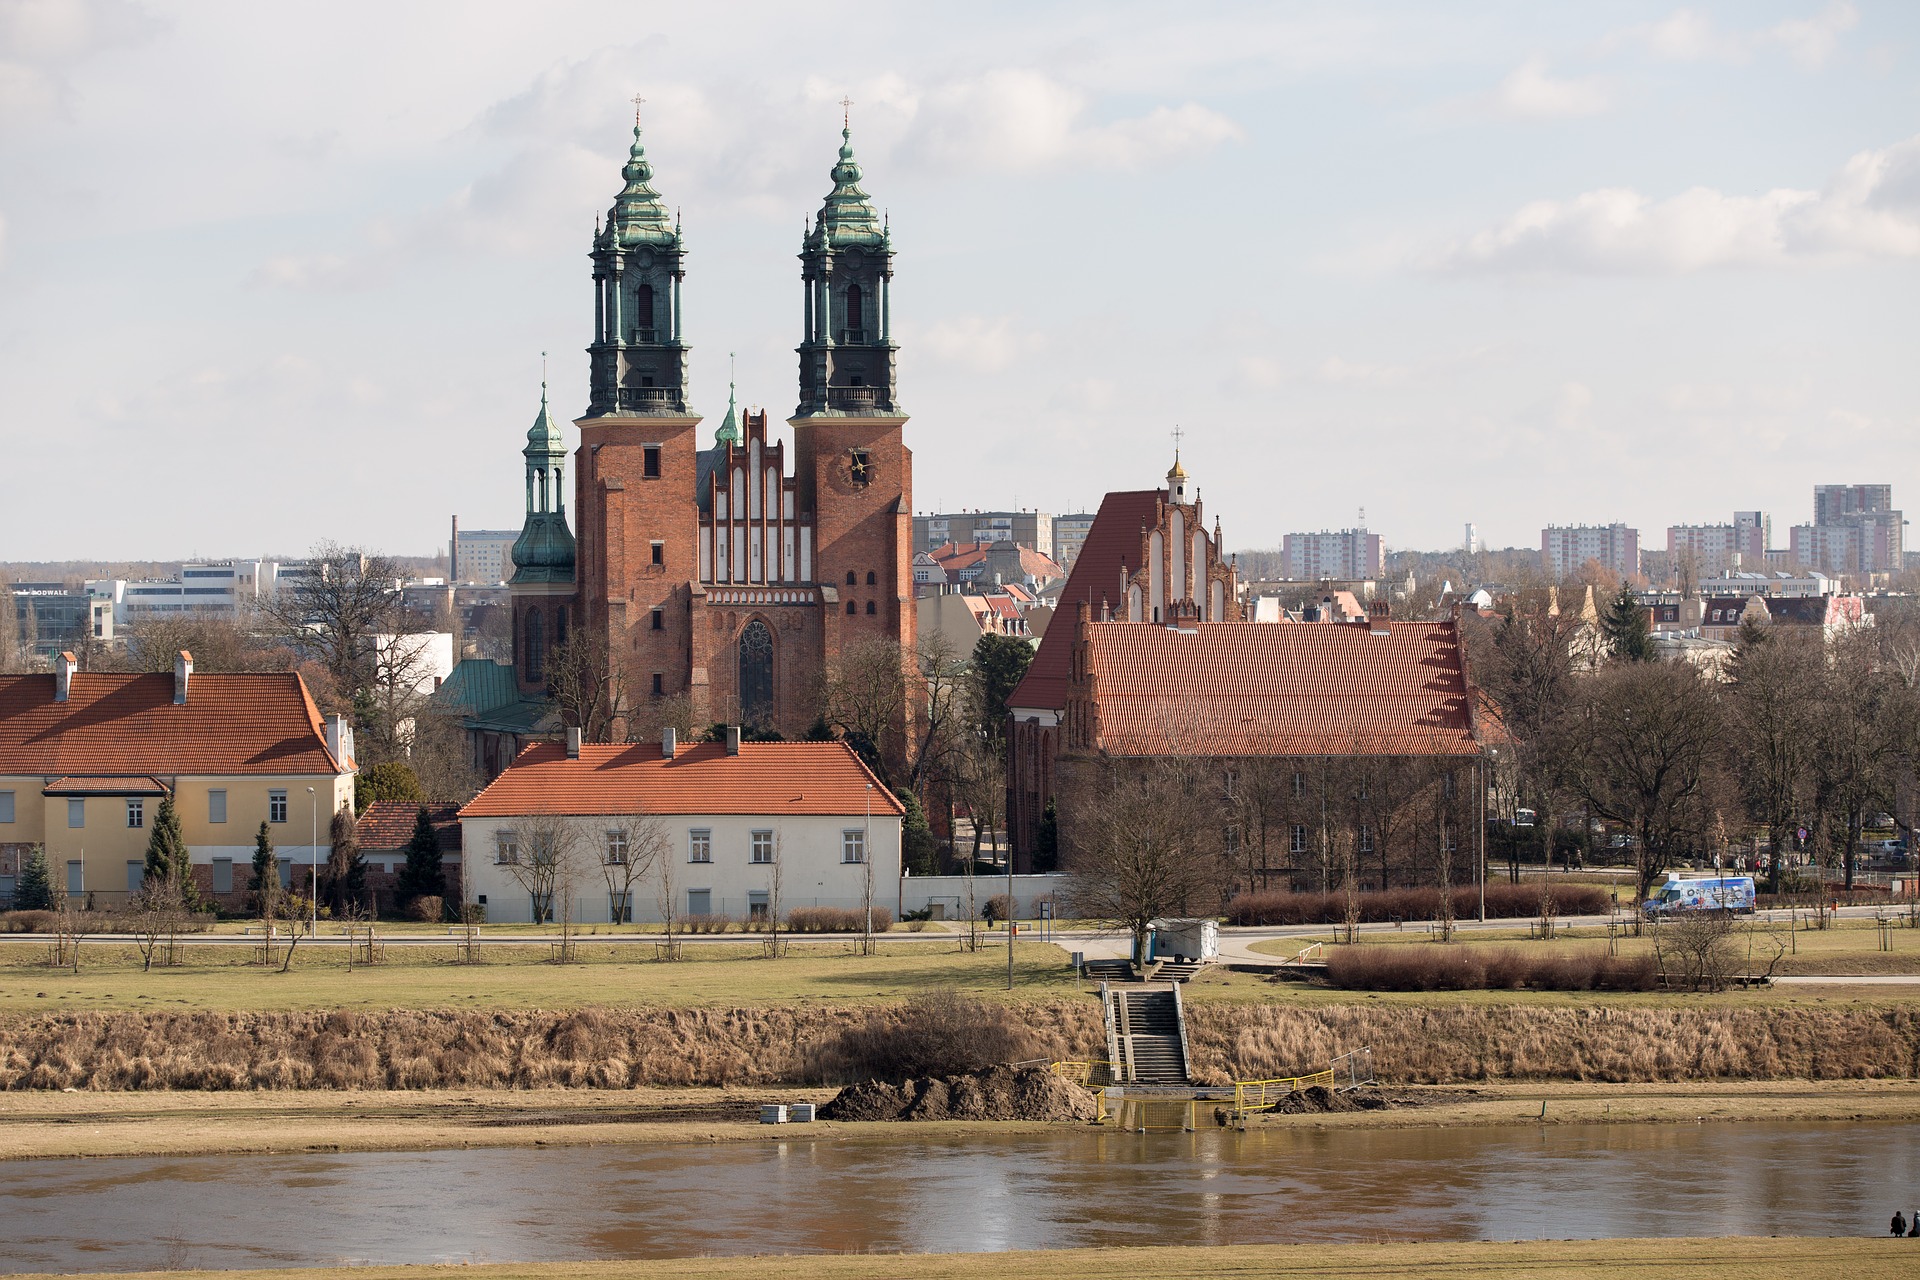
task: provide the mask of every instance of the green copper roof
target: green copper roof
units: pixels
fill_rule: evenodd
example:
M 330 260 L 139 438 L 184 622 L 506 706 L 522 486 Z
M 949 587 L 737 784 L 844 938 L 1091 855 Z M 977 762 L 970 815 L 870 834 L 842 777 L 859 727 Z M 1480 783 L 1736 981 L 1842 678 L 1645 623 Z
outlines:
M 743 441 L 735 405 L 735 385 L 730 381 L 729 388 L 729 402 L 725 417 L 715 436 L 716 445 L 730 444 L 738 445 Z
M 532 463 L 540 454 L 540 460 L 545 461 L 550 457 L 555 459 L 564 458 L 564 439 L 560 429 L 551 416 L 548 404 L 546 384 L 543 380 L 541 391 L 541 405 L 535 421 L 528 433 L 528 443 L 523 453 Z
M 626 182 L 610 210 L 602 238 L 608 241 L 610 247 L 629 248 L 642 245 L 671 246 L 678 242 L 679 234 L 658 191 L 651 186 L 653 169 L 645 154 L 640 125 L 636 119 L 629 158 L 622 171 Z
M 543 380 L 540 410 L 532 427 L 523 454 L 526 459 L 527 508 L 523 529 L 510 551 L 515 568 L 509 584 L 542 583 L 571 583 L 575 580 L 576 542 L 567 524 L 564 508 L 564 437 L 551 414 Z
M 879 216 L 869 202 L 870 197 L 859 185 L 862 173 L 851 148 L 850 128 L 843 128 L 843 141 L 837 161 L 830 173 L 835 186 L 823 203 L 814 232 L 808 237 L 807 246 L 821 248 L 854 244 L 881 245 L 889 238 Z

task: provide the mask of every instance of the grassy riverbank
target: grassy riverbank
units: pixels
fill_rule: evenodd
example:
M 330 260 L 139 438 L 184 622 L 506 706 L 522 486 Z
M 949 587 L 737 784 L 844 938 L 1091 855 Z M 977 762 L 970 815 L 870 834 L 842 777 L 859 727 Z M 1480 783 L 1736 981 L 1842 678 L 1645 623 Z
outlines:
M 896 1140 L 1057 1130 L 1058 1124 L 929 1122 L 763 1126 L 754 1119 L 761 1102 L 824 1102 L 835 1090 L 818 1088 L 681 1089 L 307 1093 L 0 1094 L 0 1158 L 210 1155 L 663 1143 Z M 1920 1122 L 1920 1081 L 1693 1085 L 1498 1084 L 1468 1089 L 1438 1087 L 1394 1089 L 1394 1109 L 1255 1117 L 1253 1130 L 1394 1128 L 1773 1121 Z
M 796 1255 L 619 1262 L 196 1272 L 115 1273 L 113 1280 L 311 1280 L 338 1275 L 358 1280 L 422 1280 L 455 1275 L 476 1280 L 759 1280 L 773 1273 L 790 1280 L 984 1280 L 988 1277 L 1042 1273 L 1054 1280 L 1201 1280 L 1336 1280 L 1341 1277 L 1446 1277 L 1450 1280 L 1557 1280 L 1630 1274 L 1641 1280 L 1733 1280 L 1737 1277 L 1778 1276 L 1806 1280 L 1892 1280 L 1913 1274 L 1920 1241 L 1881 1239 L 1720 1238 L 1712 1239 L 1627 1240 L 1188 1247 L 923 1255 Z

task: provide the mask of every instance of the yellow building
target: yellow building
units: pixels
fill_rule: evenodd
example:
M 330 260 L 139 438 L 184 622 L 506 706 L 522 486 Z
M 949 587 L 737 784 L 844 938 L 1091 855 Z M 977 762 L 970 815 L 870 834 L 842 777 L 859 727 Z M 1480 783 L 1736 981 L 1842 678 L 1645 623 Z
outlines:
M 331 815 L 354 800 L 352 731 L 343 717 L 321 717 L 301 677 L 296 673 L 194 674 L 191 654 L 180 653 L 173 675 L 79 672 L 70 654 L 61 654 L 51 675 L 0 675 L 0 899 L 9 898 L 23 858 L 34 845 L 44 846 L 56 888 L 103 909 L 119 905 L 139 889 L 152 822 L 163 798 L 172 796 L 203 898 L 240 908 L 251 886 L 251 865 L 259 824 L 267 821 L 285 878 L 291 868 L 325 861 Z

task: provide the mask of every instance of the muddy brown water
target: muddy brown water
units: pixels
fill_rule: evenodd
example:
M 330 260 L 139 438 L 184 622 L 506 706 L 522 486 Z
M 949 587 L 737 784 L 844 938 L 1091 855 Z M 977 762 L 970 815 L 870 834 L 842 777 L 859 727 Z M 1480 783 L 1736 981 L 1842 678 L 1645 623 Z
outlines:
M 149 1159 L 27 1160 L 0 1164 L 0 1270 L 36 1271 L 641 1258 L 769 1252 L 980 1251 L 1110 1245 L 1883 1233 L 1892 1211 L 1920 1206 L 1920 1125 L 1754 1123 L 1128 1134 L 1091 1130 L 963 1138 L 827 1140 L 796 1132 L 781 1142 Z

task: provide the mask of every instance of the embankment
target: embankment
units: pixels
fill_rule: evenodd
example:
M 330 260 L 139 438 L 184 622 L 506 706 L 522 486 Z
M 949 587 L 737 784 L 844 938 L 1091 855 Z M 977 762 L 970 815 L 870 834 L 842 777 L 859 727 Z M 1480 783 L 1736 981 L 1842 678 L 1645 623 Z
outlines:
M 869 1075 L 845 1053 L 847 1044 L 871 1042 L 903 1006 L 821 1007 L 776 1008 L 334 1012 L 85 1012 L 0 1019 L 0 1089 L 191 1090 L 381 1089 L 708 1086 L 840 1083 Z M 1513 1004 L 1411 1005 L 1375 1002 L 1311 1007 L 1196 1003 L 1189 1007 L 1189 1036 L 1196 1077 L 1209 1082 L 1291 1075 L 1319 1068 L 1340 1052 L 1367 1045 L 1381 1080 L 1407 1084 L 1526 1080 L 1607 1081 L 1920 1078 L 1920 1005 L 1727 1006 L 1704 1002 L 1640 1007 Z M 993 1007 L 1022 1030 L 1024 1058 L 1101 1057 L 1098 1006 L 1088 999 Z

